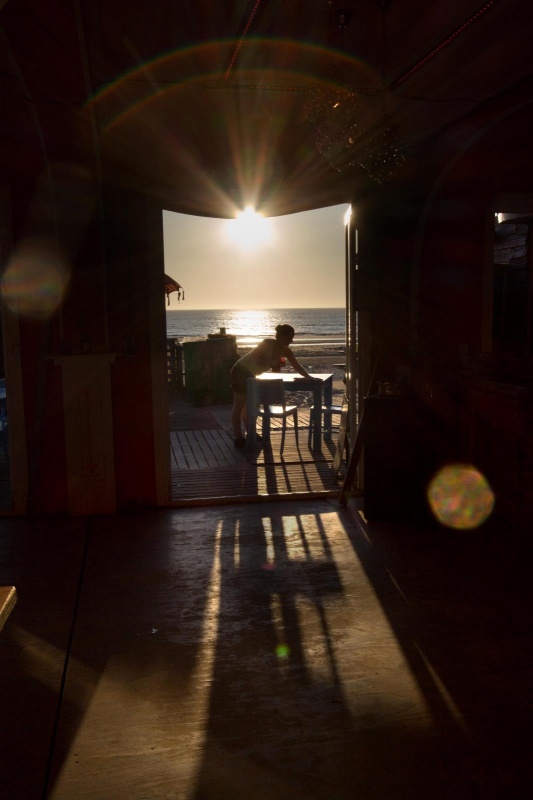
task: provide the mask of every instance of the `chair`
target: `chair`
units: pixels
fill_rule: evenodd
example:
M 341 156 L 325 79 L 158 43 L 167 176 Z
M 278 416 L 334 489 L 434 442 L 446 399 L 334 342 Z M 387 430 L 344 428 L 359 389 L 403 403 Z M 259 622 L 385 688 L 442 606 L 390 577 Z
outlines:
M 342 406 L 336 405 L 323 405 L 321 407 L 321 416 L 327 413 L 331 415 L 335 414 L 340 416 L 342 412 Z M 313 424 L 314 404 L 310 408 L 310 414 L 308 434 L 308 446 L 311 447 L 313 428 Z M 327 438 L 331 438 L 331 428 L 324 428 L 324 433 Z
M 270 439 L 270 422 L 271 418 L 282 418 L 282 432 L 280 454 L 283 454 L 286 429 L 286 421 L 288 417 L 292 417 L 294 421 L 294 426 L 296 442 L 298 447 L 298 429 L 297 406 L 286 404 L 284 385 L 283 380 L 279 380 L 257 381 L 260 406 L 257 413 L 262 419 L 262 431 L 264 439 Z

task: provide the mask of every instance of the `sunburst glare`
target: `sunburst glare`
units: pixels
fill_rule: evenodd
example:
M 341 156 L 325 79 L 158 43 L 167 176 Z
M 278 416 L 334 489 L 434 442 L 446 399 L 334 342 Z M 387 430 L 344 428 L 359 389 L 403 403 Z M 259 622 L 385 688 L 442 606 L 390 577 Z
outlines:
M 243 211 L 238 212 L 235 220 L 228 220 L 226 229 L 228 237 L 241 248 L 245 250 L 251 250 L 270 241 L 272 237 L 272 228 L 269 220 L 265 218 L 251 207 L 248 207 Z

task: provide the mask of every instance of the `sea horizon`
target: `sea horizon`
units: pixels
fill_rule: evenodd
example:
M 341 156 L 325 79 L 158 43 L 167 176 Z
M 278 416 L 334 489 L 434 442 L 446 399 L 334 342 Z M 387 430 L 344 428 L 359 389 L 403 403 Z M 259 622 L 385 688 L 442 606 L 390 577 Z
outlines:
M 275 329 L 278 324 L 291 324 L 295 330 L 294 347 L 306 347 L 319 345 L 337 347 L 345 343 L 345 308 L 341 307 L 307 308 L 299 307 L 277 309 L 171 309 L 166 312 L 167 337 L 182 339 L 203 337 L 223 331 L 227 334 L 237 336 L 237 346 L 252 346 L 263 339 L 275 336 Z

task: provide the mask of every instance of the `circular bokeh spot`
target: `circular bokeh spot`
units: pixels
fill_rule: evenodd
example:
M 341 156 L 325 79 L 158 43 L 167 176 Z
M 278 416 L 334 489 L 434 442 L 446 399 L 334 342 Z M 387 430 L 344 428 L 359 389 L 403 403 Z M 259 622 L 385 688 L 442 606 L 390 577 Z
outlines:
M 485 477 L 474 466 L 462 464 L 452 464 L 444 467 L 435 475 L 428 487 L 428 502 L 433 513 L 439 522 L 451 528 L 464 530 L 477 528 L 489 517 L 493 509 L 495 499 L 491 488 Z
M 24 241 L 14 254 L 1 280 L 1 291 L 3 300 L 16 314 L 39 319 L 47 319 L 60 307 L 69 281 L 69 270 L 62 255 L 54 244 L 46 240 L 33 239 Z

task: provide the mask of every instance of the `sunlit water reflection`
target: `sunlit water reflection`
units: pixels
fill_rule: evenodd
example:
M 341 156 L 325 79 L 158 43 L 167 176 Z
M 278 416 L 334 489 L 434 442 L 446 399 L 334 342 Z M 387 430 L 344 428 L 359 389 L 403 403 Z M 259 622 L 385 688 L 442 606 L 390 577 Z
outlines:
M 343 345 L 345 341 L 345 308 L 301 309 L 215 310 L 190 310 L 182 309 L 167 311 L 167 336 L 172 337 L 203 337 L 213 333 L 219 333 L 221 328 L 225 328 L 227 334 L 236 335 L 238 346 L 253 346 L 264 338 L 275 334 L 276 324 L 291 324 L 296 332 L 294 342 L 296 346 L 305 346 L 317 344 L 336 345 Z

